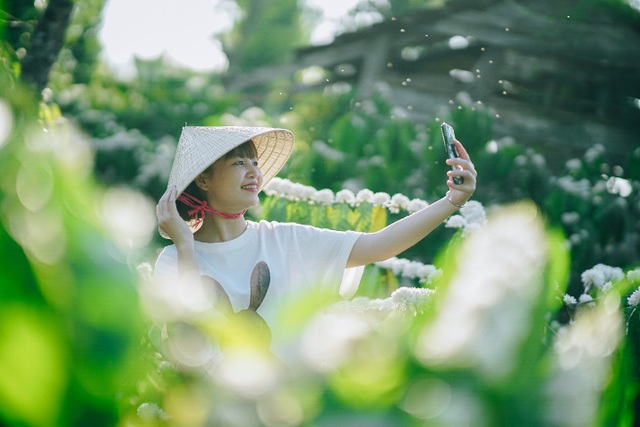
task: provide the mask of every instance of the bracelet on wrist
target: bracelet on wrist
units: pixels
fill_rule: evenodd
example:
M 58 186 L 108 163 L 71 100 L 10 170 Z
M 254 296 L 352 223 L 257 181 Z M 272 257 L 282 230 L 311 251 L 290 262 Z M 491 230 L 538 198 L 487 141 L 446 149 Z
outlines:
M 448 191 L 447 190 L 446 197 L 447 201 L 451 204 L 459 209 L 465 207 L 467 203 L 468 202 L 466 202 L 462 204 L 461 205 L 456 203 L 453 201 L 452 200 L 450 196 L 450 192 Z

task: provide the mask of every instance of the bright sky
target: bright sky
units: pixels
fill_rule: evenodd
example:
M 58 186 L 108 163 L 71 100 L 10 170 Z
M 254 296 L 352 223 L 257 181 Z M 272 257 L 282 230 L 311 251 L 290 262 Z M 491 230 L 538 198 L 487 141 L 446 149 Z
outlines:
M 120 69 L 131 67 L 133 56 L 148 59 L 155 58 L 163 54 L 179 65 L 202 71 L 219 70 L 226 68 L 226 58 L 222 52 L 220 43 L 214 39 L 215 35 L 229 30 L 238 11 L 223 8 L 218 0 L 107 0 L 104 11 L 100 35 L 104 48 L 103 53 L 109 63 Z M 317 44 L 330 42 L 340 27 L 339 22 L 360 0 L 305 0 L 308 5 L 323 11 L 323 17 L 313 33 L 312 42 Z

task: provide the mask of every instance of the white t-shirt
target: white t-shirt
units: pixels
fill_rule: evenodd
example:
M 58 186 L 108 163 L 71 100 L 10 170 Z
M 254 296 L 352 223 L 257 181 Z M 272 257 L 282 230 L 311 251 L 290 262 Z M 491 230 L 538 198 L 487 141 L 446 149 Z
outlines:
M 234 312 L 248 308 L 250 299 L 250 276 L 256 264 L 262 260 L 269 266 L 270 282 L 264 299 L 257 311 L 271 327 L 284 301 L 302 291 L 308 290 L 310 286 L 317 286 L 347 297 L 354 293 L 362 273 L 362 268 L 344 270 L 350 253 L 360 233 L 349 231 L 343 232 L 292 223 L 283 223 L 263 221 L 258 222 L 248 221 L 247 229 L 237 238 L 227 242 L 207 243 L 195 241 L 195 251 L 201 275 L 210 276 L 219 282 L 229 297 Z M 178 285 L 177 252 L 175 245 L 164 247 L 156 262 L 154 276 L 155 280 L 170 281 Z

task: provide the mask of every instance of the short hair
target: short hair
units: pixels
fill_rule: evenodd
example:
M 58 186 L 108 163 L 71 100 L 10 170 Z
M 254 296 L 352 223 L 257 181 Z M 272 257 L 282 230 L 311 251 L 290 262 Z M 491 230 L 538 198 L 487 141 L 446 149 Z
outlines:
M 240 157 L 257 158 L 257 150 L 253 140 L 249 140 L 236 147 L 225 154 L 220 158 L 227 159 L 234 157 Z M 187 193 L 199 200 L 206 200 L 206 195 L 204 191 L 198 187 L 194 179 L 186 188 L 183 193 Z M 194 219 L 188 212 L 191 208 L 185 204 L 180 202 L 177 205 L 178 212 L 182 219 L 188 222 Z M 213 162 L 201 173 L 210 174 L 213 172 Z

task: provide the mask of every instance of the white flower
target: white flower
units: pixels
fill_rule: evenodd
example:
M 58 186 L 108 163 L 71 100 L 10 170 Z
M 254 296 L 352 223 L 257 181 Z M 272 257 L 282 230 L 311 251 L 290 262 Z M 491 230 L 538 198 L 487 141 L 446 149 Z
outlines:
M 460 213 L 465 219 L 468 224 L 484 224 L 486 221 L 486 213 L 483 206 L 480 202 L 471 200 L 464 207 L 460 209 Z
M 591 183 L 586 179 L 575 181 L 572 177 L 568 176 L 564 176 L 559 178 L 558 178 L 556 182 L 558 187 L 562 189 L 568 193 L 575 195 L 584 199 L 589 199 L 591 196 Z
M 280 193 L 281 184 L 283 180 L 283 179 L 276 177 L 273 178 L 273 179 L 268 182 L 263 191 L 264 191 L 267 196 L 272 196 L 281 194 Z
M 407 310 L 414 313 L 421 312 L 424 310 L 430 301 L 430 297 L 434 294 L 434 290 L 424 288 L 404 287 L 400 287 L 391 294 L 391 298 L 396 307 L 401 310 Z
M 287 179 L 282 179 L 279 184 L 278 189 L 278 193 L 276 194 L 280 197 L 286 198 L 290 198 L 290 196 L 292 192 L 294 183 L 291 181 Z
M 375 299 L 370 301 L 369 305 L 369 309 L 372 310 L 378 311 L 387 312 L 391 311 L 394 307 L 394 303 L 393 302 L 390 298 L 385 298 L 387 299 Z
M 632 270 L 627 273 L 627 279 L 632 283 L 640 282 L 640 269 L 634 269 L 636 270 Z
M 398 193 L 391 197 L 391 199 L 389 203 L 392 213 L 398 213 L 400 209 L 407 209 L 410 203 L 410 199 L 402 194 Z
M 422 264 L 418 262 L 412 261 L 410 261 L 405 267 L 403 273 L 404 277 L 415 278 L 419 277 L 420 268 L 422 267 Z
M 466 235 L 473 232 L 478 230 L 482 228 L 482 224 L 478 223 L 470 223 L 472 224 L 467 224 L 467 225 L 464 229 L 463 234 Z
M 341 301 L 334 304 L 334 309 L 341 310 L 346 310 L 351 311 L 357 313 L 363 313 L 371 307 L 371 299 L 364 297 L 357 297 L 351 300 Z
M 410 262 L 410 261 L 406 259 L 402 259 L 394 258 L 394 260 L 391 265 L 390 268 L 393 273 L 397 276 L 402 276 L 404 272 L 405 268 Z
M 577 304 L 577 302 L 576 298 L 568 294 L 565 294 L 563 298 L 564 303 L 567 305 L 572 306 Z
M 432 266 L 430 267 L 433 267 L 433 271 L 429 273 L 429 274 L 425 276 L 421 276 L 420 283 L 422 285 L 427 285 L 438 279 L 442 276 L 443 271 Z
M 356 197 L 356 201 L 359 203 L 365 202 L 372 203 L 374 194 L 371 190 L 366 189 L 362 189 L 357 193 Z
M 147 403 L 145 402 L 140 405 L 137 409 L 137 414 L 141 419 L 145 420 L 149 420 L 166 419 L 168 418 L 162 409 L 155 404 L 151 403 Z
M 436 266 L 430 265 L 420 264 L 417 270 L 416 276 L 422 279 L 427 279 L 433 275 L 437 270 Z
M 354 194 L 351 190 L 345 189 L 338 191 L 335 196 L 335 201 L 341 203 L 346 203 L 351 205 L 355 203 L 356 199 Z
M 455 215 L 448 218 L 445 223 L 445 227 L 450 228 L 465 228 L 467 225 L 467 221 L 460 215 Z
M 290 193 L 291 199 L 298 201 L 305 201 L 311 199 L 317 191 L 315 188 L 298 183 L 293 183 L 290 189 Z
M 603 292 L 607 293 L 613 289 L 613 284 L 612 282 L 608 282 L 603 285 L 602 290 Z
M 640 303 L 640 287 L 634 291 L 628 298 L 628 305 L 634 307 L 639 305 Z
M 622 269 L 618 267 L 613 267 L 602 264 L 596 265 L 602 270 L 605 276 L 605 280 L 608 282 L 618 282 L 624 278 L 624 273 Z
M 459 228 L 463 230 L 463 234 L 466 235 L 481 228 L 486 222 L 486 213 L 481 203 L 476 201 L 469 201 L 465 207 L 461 208 L 460 215 L 454 215 L 447 219 L 445 223 L 445 227 L 450 228 Z
M 388 269 L 395 275 L 413 279 L 418 278 L 421 284 L 427 284 L 436 279 L 441 274 L 441 270 L 432 265 L 426 265 L 419 262 L 393 257 L 383 261 L 375 263 L 376 267 Z
M 375 265 L 381 268 L 390 269 L 392 264 L 397 258 L 393 257 L 379 262 L 376 262 Z
M 313 195 L 312 200 L 321 204 L 327 205 L 331 205 L 333 203 L 334 199 L 334 194 L 332 190 L 328 189 L 324 189 L 318 191 Z
M 410 202 L 407 209 L 410 214 L 414 213 L 428 206 L 428 204 L 426 201 L 419 199 L 414 199 L 410 201 Z
M 581 276 L 581 279 L 586 291 L 592 287 L 600 288 L 604 285 L 605 281 L 605 277 L 602 271 L 596 268 L 592 268 L 583 272 Z
M 599 289 L 603 289 L 604 285 L 610 282 L 612 284 L 624 278 L 624 272 L 619 267 L 613 267 L 602 264 L 597 264 L 596 266 L 582 273 L 581 278 L 586 291 L 587 290 L 594 286 Z
M 382 192 L 377 192 L 379 193 L 375 193 L 372 199 L 372 204 L 380 206 L 384 206 L 390 201 L 390 197 L 388 193 Z
M 570 171 L 579 171 L 582 167 L 582 163 L 580 159 L 570 159 L 570 160 L 566 162 L 566 168 Z

